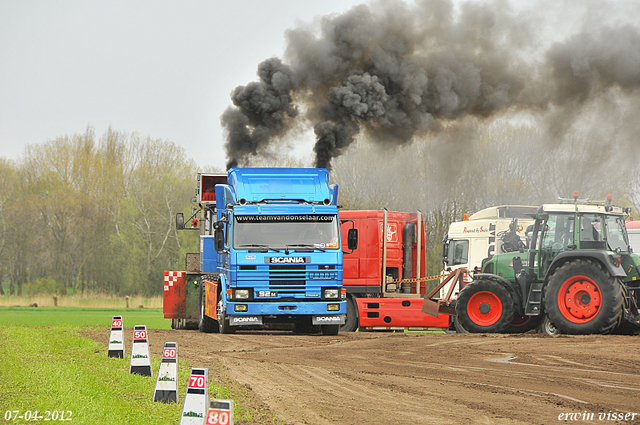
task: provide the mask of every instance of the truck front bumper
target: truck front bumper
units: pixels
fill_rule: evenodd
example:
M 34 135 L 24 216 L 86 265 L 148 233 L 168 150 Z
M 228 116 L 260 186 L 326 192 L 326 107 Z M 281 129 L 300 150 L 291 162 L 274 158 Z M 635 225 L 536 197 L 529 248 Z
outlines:
M 311 317 L 313 324 L 344 324 L 346 312 L 346 301 L 336 300 L 337 301 L 307 302 L 274 302 L 264 303 L 248 302 L 244 303 L 236 302 L 227 302 L 227 313 L 230 325 L 247 325 L 262 324 L 265 317 L 283 317 L 288 316 L 293 320 L 298 317 L 305 316 Z

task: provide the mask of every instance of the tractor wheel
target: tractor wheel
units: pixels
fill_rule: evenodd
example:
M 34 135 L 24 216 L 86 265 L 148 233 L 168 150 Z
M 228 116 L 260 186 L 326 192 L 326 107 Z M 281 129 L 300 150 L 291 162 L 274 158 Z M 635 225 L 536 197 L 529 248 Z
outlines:
M 618 327 L 614 329 L 613 334 L 620 335 L 640 335 L 640 326 L 634 324 L 627 321 L 623 321 Z
M 209 333 L 213 333 L 218 332 L 218 322 L 210 317 L 206 316 L 204 313 L 205 306 L 204 303 L 204 284 L 202 281 L 200 285 L 199 305 L 198 328 L 199 332 Z
M 488 280 L 478 280 L 468 284 L 460 291 L 456 305 L 456 313 L 459 321 L 463 328 L 472 333 L 496 333 L 503 332 L 513 320 L 515 307 L 511 296 L 507 289 L 497 282 Z
M 453 316 L 453 325 L 456 331 L 456 333 L 463 334 L 469 333 L 460 323 L 460 322 L 457 316 Z
M 622 286 L 617 278 L 610 276 L 599 264 L 586 260 L 575 260 L 566 263 L 557 269 L 549 279 L 545 290 L 544 301 L 545 310 L 551 321 L 561 332 L 569 334 L 607 334 L 612 332 L 620 323 L 623 313 L 623 299 Z
M 525 333 L 531 330 L 538 328 L 542 320 L 542 316 L 516 316 L 504 332 L 509 333 Z
M 352 332 L 357 330 L 359 321 L 358 314 L 357 306 L 356 302 L 354 298 L 348 295 L 347 302 L 347 310 L 345 324 L 340 326 L 340 331 L 345 332 Z
M 562 333 L 549 319 L 549 317 L 545 314 L 542 319 L 542 320 L 538 329 L 538 332 L 541 333 L 553 336 L 558 335 Z

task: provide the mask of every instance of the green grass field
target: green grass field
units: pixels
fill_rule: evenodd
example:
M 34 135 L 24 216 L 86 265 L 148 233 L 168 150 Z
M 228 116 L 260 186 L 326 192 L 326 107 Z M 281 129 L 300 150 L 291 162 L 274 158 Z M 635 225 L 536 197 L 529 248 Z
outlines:
M 138 325 L 146 325 L 148 329 L 171 329 L 171 320 L 164 318 L 162 309 L 113 309 L 91 308 L 59 307 L 0 307 L 0 325 L 59 326 L 103 326 L 110 327 L 112 316 L 117 315 L 123 316 L 124 326 L 128 328 Z
M 5 419 L 23 415 L 27 412 L 43 416 L 40 421 L 60 414 L 78 424 L 160 424 L 178 423 L 183 405 L 158 403 L 152 401 L 156 378 L 129 374 L 129 359 L 107 358 L 105 347 L 98 343 L 77 335 L 84 328 L 63 326 L 37 327 L 18 325 L 0 326 L 0 356 L 2 363 L 0 370 L 0 417 Z M 188 368 L 180 367 L 179 382 L 186 382 L 188 378 Z M 152 359 L 152 366 L 156 373 L 161 359 Z M 19 418 L 12 423 L 25 423 Z
M 150 329 L 170 329 L 170 321 L 163 318 L 162 309 L 104 309 L 57 307 L 32 308 L 28 307 L 0 307 L 0 356 L 3 360 L 0 370 L 0 419 L 24 415 L 27 411 L 34 416 L 36 410 L 43 420 L 54 415 L 70 418 L 74 423 L 99 424 L 122 423 L 134 424 L 143 423 L 157 424 L 178 423 L 181 411 L 181 403 L 170 405 L 152 402 L 156 379 L 129 374 L 129 358 L 121 359 L 107 358 L 105 347 L 94 341 L 82 337 L 78 334 L 82 329 L 102 330 L 108 333 L 113 315 L 122 315 L 126 327 L 132 327 L 137 324 L 145 324 Z M 179 382 L 187 382 L 189 368 L 181 364 Z M 160 358 L 151 360 L 153 369 L 156 373 L 160 362 Z M 23 419 L 14 423 L 24 423 Z
M 124 309 L 128 306 L 132 309 L 139 308 L 140 304 L 145 308 L 157 309 L 163 306 L 163 296 L 146 297 L 138 296 L 127 297 L 117 296 L 112 296 L 101 294 L 84 294 L 82 295 L 63 295 L 57 296 L 57 300 L 58 306 L 63 307 L 100 308 L 113 308 Z M 27 295 L 23 296 L 7 295 L 0 296 L 0 306 L 6 307 L 13 306 L 29 306 L 35 303 L 40 307 L 55 307 L 55 302 L 53 294 L 39 294 L 35 295 Z
M 79 336 L 82 331 L 110 332 L 112 315 L 122 315 L 126 329 L 143 323 L 149 329 L 170 329 L 170 320 L 164 319 L 161 309 L 114 309 L 59 307 L 0 307 L 0 420 L 9 423 L 31 423 L 35 420 L 25 421 L 24 416 L 28 411 L 32 418 L 37 413 L 40 421 L 51 420 L 69 419 L 76 424 L 179 424 L 190 367 L 184 360 L 179 360 L 179 404 L 156 403 L 152 401 L 160 359 L 151 359 L 154 376 L 150 378 L 129 374 L 129 355 L 124 359 L 108 358 L 106 347 L 95 341 Z M 246 397 L 242 389 L 233 389 L 221 383 L 209 382 L 209 397 L 235 399 L 234 410 L 235 422 L 239 424 L 282 424 L 277 416 L 242 405 Z M 14 420 L 17 415 L 24 418 Z

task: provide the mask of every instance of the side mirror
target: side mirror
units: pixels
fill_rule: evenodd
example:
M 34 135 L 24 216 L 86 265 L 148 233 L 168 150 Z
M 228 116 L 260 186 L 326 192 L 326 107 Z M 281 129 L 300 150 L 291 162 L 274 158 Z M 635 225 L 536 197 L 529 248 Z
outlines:
M 176 229 L 178 230 L 182 230 L 185 228 L 184 223 L 184 214 L 182 213 L 176 213 Z
M 443 243 L 443 246 L 442 253 L 443 260 L 446 264 L 448 261 L 449 243 L 448 241 Z
M 214 241 L 215 249 L 218 253 L 224 250 L 224 231 L 221 229 L 216 229 L 214 233 Z
M 352 251 L 356 249 L 357 249 L 358 243 L 358 229 L 352 228 L 348 230 L 347 241 L 348 249 Z

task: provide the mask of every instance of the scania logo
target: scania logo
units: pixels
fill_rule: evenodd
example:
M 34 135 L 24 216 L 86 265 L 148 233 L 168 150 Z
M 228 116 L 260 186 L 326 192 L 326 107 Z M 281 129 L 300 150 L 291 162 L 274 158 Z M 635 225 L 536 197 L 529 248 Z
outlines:
M 316 320 L 319 321 L 339 321 L 341 320 L 340 317 L 334 316 L 328 316 L 324 317 L 316 317 Z
M 234 317 L 234 322 L 254 322 L 258 321 L 258 318 L 256 317 L 236 317 L 235 319 Z
M 311 258 L 309 257 L 266 257 L 265 260 L 269 263 L 306 263 L 308 258 Z

